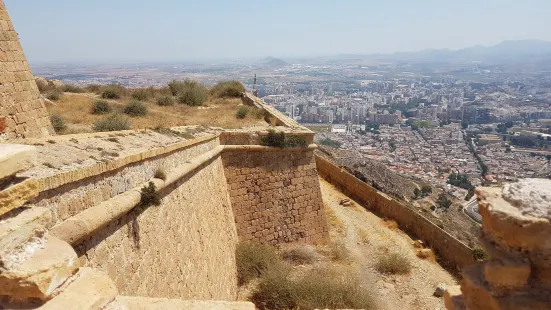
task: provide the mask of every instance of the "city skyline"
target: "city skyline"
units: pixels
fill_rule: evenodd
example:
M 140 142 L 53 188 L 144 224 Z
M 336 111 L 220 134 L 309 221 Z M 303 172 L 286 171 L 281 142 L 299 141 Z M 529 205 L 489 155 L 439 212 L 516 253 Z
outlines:
M 459 49 L 479 45 L 488 46 L 507 40 L 533 39 L 551 41 L 551 34 L 546 31 L 551 25 L 545 13 L 551 4 L 545 1 L 533 0 L 523 2 L 490 0 L 483 3 L 472 1 L 442 4 L 434 1 L 412 2 L 398 0 L 382 3 L 370 1 L 349 1 L 345 4 L 326 1 L 306 1 L 298 3 L 287 1 L 261 3 L 247 0 L 232 4 L 221 1 L 198 3 L 187 1 L 164 1 L 160 4 L 143 1 L 122 0 L 112 3 L 102 0 L 91 3 L 59 0 L 35 3 L 28 0 L 5 0 L 30 63 L 64 62 L 159 61 L 197 61 L 246 58 L 255 59 L 271 56 L 284 58 L 326 56 L 344 54 L 368 54 L 418 51 L 428 49 Z M 30 4 L 34 9 L 28 11 Z

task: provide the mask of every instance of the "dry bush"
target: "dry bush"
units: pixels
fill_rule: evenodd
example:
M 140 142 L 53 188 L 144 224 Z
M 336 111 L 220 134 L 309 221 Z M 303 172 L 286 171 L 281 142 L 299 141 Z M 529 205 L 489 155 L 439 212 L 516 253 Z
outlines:
M 393 220 L 384 220 L 384 226 L 394 231 L 399 231 L 399 226 L 397 222 Z
M 174 100 L 173 100 L 172 96 L 162 96 L 158 98 L 157 97 L 156 103 L 157 105 L 162 106 L 171 106 L 174 104 Z
M 237 245 L 236 252 L 236 259 L 238 282 L 239 286 L 245 284 L 253 279 L 261 276 L 268 269 L 275 266 L 280 265 L 280 262 L 275 249 L 273 246 L 265 244 L 261 244 L 253 242 L 242 242 Z
M 67 84 L 60 86 L 60 90 L 63 92 L 74 93 L 83 93 L 86 91 L 82 88 L 74 85 Z
M 101 89 L 101 85 L 97 84 L 90 84 L 84 87 L 84 88 L 87 92 L 98 93 L 99 93 Z
M 240 107 L 239 107 L 236 113 L 236 118 L 240 119 L 244 119 L 247 115 L 249 113 L 249 109 L 247 107 L 243 106 L 242 106 Z
M 358 228 L 357 231 L 358 237 L 360 242 L 364 244 L 369 244 L 369 236 L 367 232 L 365 230 Z
M 434 253 L 431 249 L 420 249 L 416 251 L 416 256 L 422 259 L 427 260 L 433 263 L 436 263 L 436 257 Z
M 330 251 L 331 259 L 334 261 L 343 261 L 347 260 L 350 256 L 349 250 L 346 247 L 344 243 L 340 242 L 332 242 L 330 245 Z
M 106 100 L 95 100 L 92 104 L 91 113 L 94 114 L 102 115 L 103 114 L 107 114 L 111 112 L 112 110 L 112 108 Z
M 148 109 L 146 105 L 145 104 L 141 102 L 136 100 L 131 100 L 128 104 L 124 106 L 123 111 L 124 113 L 133 117 L 138 116 L 144 116 L 148 113 Z
M 158 167 L 155 172 L 154 174 L 154 178 L 157 178 L 162 180 L 166 180 L 166 169 L 163 167 Z
M 56 133 L 60 133 L 64 131 L 67 127 L 65 121 L 61 116 L 57 115 L 51 115 L 50 120 L 53 127 Z
M 410 261 L 403 254 L 395 253 L 386 253 L 378 256 L 377 262 L 375 267 L 378 271 L 382 273 L 393 274 L 406 274 L 410 272 L 412 267 Z
M 101 87 L 101 98 L 106 99 L 118 99 L 124 96 L 127 92 L 126 88 L 120 85 L 116 84 L 111 84 Z
M 334 228 L 337 232 L 341 234 L 345 234 L 347 232 L 343 223 L 331 208 L 330 208 L 326 205 L 325 207 L 326 213 L 330 226 Z
M 132 90 L 132 98 L 141 101 L 145 101 L 149 99 L 151 97 L 155 95 L 153 94 L 152 96 L 152 91 L 142 88 L 138 88 L 140 89 L 136 89 Z
M 60 100 L 62 96 L 62 92 L 60 90 L 56 89 L 50 89 L 46 94 L 46 98 L 52 101 L 56 101 Z
M 289 271 L 285 268 L 271 269 L 262 276 L 261 280 L 252 297 L 253 304 L 259 309 L 375 309 L 376 305 L 373 293 L 361 286 L 357 277 L 348 272 L 342 273 L 334 272 L 325 268 L 321 268 L 312 270 L 303 277 L 299 279 L 292 279 L 289 275 Z
M 213 86 L 210 91 L 211 95 L 216 98 L 221 98 L 232 97 L 236 98 L 241 97 L 245 90 L 244 86 L 238 81 L 232 80 L 234 81 L 222 81 Z
M 307 264 L 311 264 L 317 260 L 318 255 L 315 249 L 312 245 L 302 244 L 301 245 L 297 245 L 286 248 L 282 250 L 281 255 L 283 259 L 294 264 L 298 264 L 300 265 Z
M 126 130 L 130 129 L 130 121 L 125 117 L 117 113 L 107 116 L 95 122 L 93 126 L 94 131 L 101 132 Z

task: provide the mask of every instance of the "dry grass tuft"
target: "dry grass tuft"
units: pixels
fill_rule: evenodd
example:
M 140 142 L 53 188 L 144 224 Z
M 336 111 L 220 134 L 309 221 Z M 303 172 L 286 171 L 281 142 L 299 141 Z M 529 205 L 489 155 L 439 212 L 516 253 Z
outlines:
M 343 223 L 338 217 L 332 209 L 326 205 L 325 204 L 326 215 L 328 219 L 330 226 L 335 229 L 335 231 L 339 233 L 344 235 L 346 232 L 346 230 Z
M 395 253 L 387 253 L 379 255 L 375 268 L 381 273 L 390 274 L 406 274 L 410 272 L 412 267 L 410 261 L 403 254 Z
M 344 243 L 340 242 L 337 241 L 330 244 L 330 252 L 331 258 L 333 261 L 342 262 L 348 260 L 350 256 L 349 250 L 346 247 Z
M 375 299 L 372 292 L 361 286 L 357 277 L 349 272 L 339 273 L 327 268 L 318 268 L 310 271 L 304 277 L 297 279 L 292 279 L 289 275 L 289 271 L 285 268 L 269 270 L 262 278 L 252 297 L 252 301 L 258 309 L 269 309 L 273 310 L 286 309 L 376 309 Z
M 261 276 L 270 268 L 279 269 L 275 266 L 281 265 L 279 259 L 276 253 L 276 250 L 273 246 L 251 242 L 242 242 L 237 245 L 236 252 L 236 259 L 238 282 L 239 286 L 245 284 L 253 279 Z
M 399 226 L 397 222 L 393 220 L 384 220 L 383 225 L 388 228 L 394 231 L 400 231 Z
M 422 259 L 427 260 L 433 263 L 436 263 L 436 257 L 432 249 L 420 249 L 418 250 L 417 251 L 416 256 Z
M 368 233 L 364 230 L 360 228 L 358 228 L 357 231 L 358 237 L 360 242 L 364 244 L 370 244 L 369 237 Z
M 296 245 L 288 247 L 282 250 L 281 255 L 282 258 L 287 261 L 294 264 L 302 265 L 306 264 L 310 264 L 316 261 L 318 257 L 318 255 L 315 249 L 312 245 L 300 244 L 301 245 Z

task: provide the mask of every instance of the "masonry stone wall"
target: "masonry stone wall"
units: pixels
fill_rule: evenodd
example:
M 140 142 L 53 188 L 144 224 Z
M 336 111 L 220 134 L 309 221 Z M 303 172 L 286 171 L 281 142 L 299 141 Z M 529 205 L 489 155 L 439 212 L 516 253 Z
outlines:
M 17 138 L 40 137 L 50 135 L 54 133 L 47 111 L 40 97 L 39 91 L 28 64 L 18 37 L 7 11 L 4 2 L 0 0 L 0 121 L 3 128 L 3 140 L 9 140 Z
M 221 159 L 219 157 L 207 165 L 181 180 L 163 192 L 161 205 L 149 207 L 139 216 L 133 211 L 99 231 L 91 238 L 75 246 L 76 252 L 86 257 L 86 265 L 106 272 L 115 283 L 121 295 L 190 299 L 236 300 L 237 289 L 235 254 L 235 247 L 238 241 L 230 202 L 227 191 Z
M 394 220 L 399 224 L 400 228 L 422 240 L 442 257 L 445 261 L 449 262 L 458 267 L 469 265 L 474 262 L 471 249 L 466 245 L 443 230 L 419 213 L 375 189 L 324 158 L 316 156 L 317 167 L 319 175 L 331 183 L 340 187 L 346 195 L 363 203 L 365 207 L 377 213 L 386 218 Z
M 246 152 L 224 152 L 222 156 L 228 187 L 236 221 L 237 230 L 240 240 L 252 240 L 274 244 L 290 242 L 305 242 L 312 243 L 323 242 L 328 239 L 328 230 L 315 163 L 312 150 L 306 151 L 282 151 Z
M 150 157 L 145 160 L 139 160 L 147 156 L 139 154 L 122 159 L 123 162 L 133 161 L 119 168 L 109 169 L 108 164 L 101 164 L 85 169 L 59 174 L 39 180 L 43 191 L 32 202 L 37 206 L 50 208 L 54 219 L 53 223 L 57 224 L 80 212 L 127 191 L 154 177 L 157 170 L 166 172 L 183 163 L 214 148 L 220 144 L 217 137 L 207 137 L 176 150 Z

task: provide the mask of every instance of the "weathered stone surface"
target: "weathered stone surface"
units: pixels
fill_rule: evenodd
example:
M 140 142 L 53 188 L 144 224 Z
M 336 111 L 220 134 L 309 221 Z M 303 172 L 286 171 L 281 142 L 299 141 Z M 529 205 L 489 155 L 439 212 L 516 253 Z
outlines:
M 447 285 L 443 283 L 439 283 L 441 284 L 438 284 L 433 294 L 436 297 L 442 297 L 447 289 Z
M 38 309 L 44 310 L 73 309 L 85 310 L 101 309 L 115 298 L 118 293 L 116 286 L 112 281 L 105 273 L 89 268 L 82 267 L 75 276 L 74 280 L 61 290 L 61 293 Z
M 19 172 L 30 168 L 34 166 L 36 162 L 37 158 L 37 152 L 34 146 L 15 144 L 0 144 L 0 180 L 10 176 L 14 175 Z
M 42 237 L 42 236 L 51 220 L 51 214 L 50 209 L 38 207 L 32 207 L 24 210 L 16 216 L 0 221 L 0 265 L 4 265 L 3 260 L 12 252 L 23 245 L 34 237 Z
M 455 285 L 457 286 L 452 286 L 448 287 L 443 296 L 445 305 L 448 310 L 465 310 L 466 308 L 464 303 L 462 294 L 459 285 Z
M 37 180 L 33 179 L 27 179 L 19 183 L 12 185 L 5 189 L 0 192 L 0 216 L 16 208 L 20 207 L 30 200 L 34 198 L 38 195 L 39 191 L 39 184 Z
M 551 180 L 543 179 L 522 179 L 517 182 L 504 185 L 502 192 L 502 195 L 504 199 L 519 210 L 522 215 L 530 217 L 544 218 L 551 219 L 551 196 L 549 195 L 551 187 Z
M 123 296 L 117 296 L 115 300 L 104 308 L 107 310 L 175 310 L 179 309 L 194 310 L 254 310 L 255 306 L 250 302 L 235 301 L 237 302 L 224 301 L 204 300 L 203 301 L 191 300 L 164 299 L 156 298 L 133 297 Z
M 53 292 L 58 287 L 78 269 L 78 259 L 76 254 L 70 245 L 54 237 L 47 237 L 43 239 L 32 240 L 25 245 L 20 251 L 13 252 L 3 258 L 3 265 L 0 271 L 0 291 L 3 295 L 7 295 L 17 298 L 32 298 L 47 299 Z
M 527 283 L 531 270 L 529 264 L 509 259 L 505 259 L 496 259 L 485 264 L 484 267 L 484 272 L 485 280 L 495 287 L 517 288 L 523 288 Z
M 482 272 L 482 265 L 477 264 L 472 266 L 468 267 L 463 270 L 463 278 L 461 281 L 461 291 L 464 297 L 464 302 L 468 309 L 477 310 L 475 309 L 494 310 L 500 310 L 501 308 L 498 302 L 491 293 L 489 288 L 484 284 L 484 280 Z

